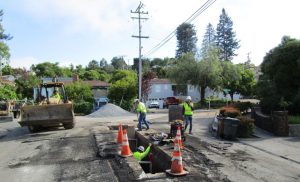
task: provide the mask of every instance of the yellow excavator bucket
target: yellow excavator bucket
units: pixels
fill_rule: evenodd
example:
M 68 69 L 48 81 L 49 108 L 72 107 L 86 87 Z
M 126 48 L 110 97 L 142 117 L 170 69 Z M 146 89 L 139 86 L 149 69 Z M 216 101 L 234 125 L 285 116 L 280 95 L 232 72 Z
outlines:
M 73 105 L 70 103 L 67 103 L 63 104 L 59 104 L 37 105 L 27 105 L 22 107 L 21 110 L 21 117 L 19 123 L 22 126 L 33 126 L 37 125 L 42 126 L 53 126 L 61 124 L 65 125 L 64 126 L 74 122 L 74 118 Z

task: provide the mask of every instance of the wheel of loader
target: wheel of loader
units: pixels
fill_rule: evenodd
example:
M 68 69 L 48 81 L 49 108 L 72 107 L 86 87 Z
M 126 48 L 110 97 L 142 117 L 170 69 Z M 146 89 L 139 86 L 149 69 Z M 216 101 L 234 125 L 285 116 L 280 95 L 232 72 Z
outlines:
M 74 122 L 70 122 L 72 123 L 63 123 L 63 127 L 66 129 L 72 129 L 74 126 Z
M 40 128 L 41 127 L 37 126 L 29 125 L 28 128 L 28 130 L 32 133 L 38 132 Z

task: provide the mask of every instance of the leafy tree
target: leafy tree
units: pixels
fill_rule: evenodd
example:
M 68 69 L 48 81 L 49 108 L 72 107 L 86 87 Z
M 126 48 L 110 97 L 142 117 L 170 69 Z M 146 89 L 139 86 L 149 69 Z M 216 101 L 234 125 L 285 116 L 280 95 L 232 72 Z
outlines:
M 242 71 L 240 67 L 230 62 L 222 62 L 222 66 L 223 70 L 222 74 L 223 82 L 223 87 L 230 90 L 229 93 L 230 96 L 232 101 L 233 101 L 233 96 L 234 94 L 239 93 L 240 89 L 239 87 L 240 83 L 241 78 L 242 80 L 242 74 L 241 76 Z
M 95 60 L 93 60 L 89 62 L 87 68 L 87 70 L 99 70 L 100 68 L 99 63 Z
M 275 108 L 267 101 L 269 96 L 268 94 L 262 91 L 266 87 L 263 83 L 268 82 L 273 86 L 273 90 L 275 97 L 271 99 L 276 102 L 275 107 L 279 107 L 280 100 L 282 97 L 285 102 L 291 103 L 288 107 L 289 113 L 300 113 L 299 108 L 295 107 L 299 105 L 298 97 L 300 89 L 300 51 L 300 40 L 296 39 L 292 39 L 288 36 L 284 36 L 280 44 L 276 47 L 271 50 L 267 53 L 261 66 L 261 70 L 263 74 L 259 80 L 258 89 L 258 93 L 265 110 L 270 111 Z
M 114 73 L 111 80 L 112 84 L 109 90 L 108 98 L 113 101 L 113 102 L 118 104 L 123 108 L 129 110 L 131 106 L 133 99 L 137 97 L 137 76 L 135 72 L 134 71 L 126 70 L 118 70 L 114 72 Z
M 100 61 L 100 67 L 103 68 L 109 64 L 107 62 L 103 57 Z
M 10 100 L 17 99 L 17 96 L 13 86 L 6 84 L 4 84 L 0 82 L 0 96 L 1 100 Z
M 187 54 L 183 54 L 183 55 L 177 62 L 174 66 L 169 69 L 167 73 L 169 78 L 174 81 L 178 84 L 190 84 L 198 88 L 200 93 L 202 103 L 204 101 L 205 93 L 205 87 L 209 87 L 213 89 L 218 89 L 218 85 L 219 85 L 221 80 L 221 76 L 220 74 L 222 73 L 220 63 L 218 60 L 208 60 L 196 61 L 193 54 L 189 53 Z
M 197 40 L 195 26 L 189 23 L 184 23 L 178 26 L 176 31 L 177 43 L 176 58 L 182 57 L 183 53 L 186 53 L 190 52 L 195 55 L 197 51 L 196 46 Z
M 5 75 L 13 75 L 14 73 L 14 72 L 13 68 L 9 65 L 5 65 L 2 69 L 2 74 Z
M 41 82 L 40 81 L 37 76 L 29 72 L 24 69 L 21 73 L 20 71 L 20 76 L 19 78 L 15 80 L 16 86 L 16 92 L 19 98 L 23 99 L 24 98 L 33 99 L 33 88 L 39 86 L 37 85 Z
M 87 84 L 80 81 L 65 85 L 66 93 L 68 95 L 69 99 L 76 103 L 78 103 L 83 102 L 83 101 L 92 103 L 93 101 L 93 94 L 91 88 L 91 86 Z
M 44 63 L 40 63 L 36 65 L 32 65 L 31 68 L 34 72 L 35 72 L 36 76 L 41 77 L 53 77 L 57 76 L 58 77 L 63 76 L 63 74 L 58 62 L 55 63 L 45 62 Z
M 90 71 L 85 71 L 84 76 L 83 74 L 84 80 L 98 80 L 100 75 L 98 71 L 94 70 L 88 70 Z
M 62 76 L 67 77 L 72 77 L 73 73 L 71 69 L 72 68 L 66 67 L 61 67 L 61 70 Z
M 151 88 L 151 80 L 156 77 L 155 73 L 151 71 L 146 71 L 148 72 L 143 73 L 142 80 L 142 97 L 144 100 L 148 100 L 148 96 Z
M 126 69 L 127 67 L 127 65 L 124 59 L 122 58 L 124 57 L 114 57 L 111 61 L 111 65 L 116 69 Z
M 216 50 L 215 39 L 215 31 L 212 25 L 212 24 L 209 23 L 207 26 L 205 34 L 204 33 L 201 49 L 201 58 L 204 59 L 209 59 L 211 53 Z
M 253 96 L 255 92 L 256 85 L 255 74 L 254 69 L 253 71 L 252 67 L 248 67 L 247 62 L 246 64 L 240 65 L 238 66 L 242 67 L 241 78 L 240 82 L 239 83 L 239 87 L 238 92 L 244 96 Z
M 241 46 L 239 46 L 239 42 L 236 38 L 236 35 L 234 31 L 233 30 L 233 23 L 231 19 L 227 14 L 225 11 L 224 7 L 220 16 L 219 22 L 217 26 L 216 43 L 217 47 L 218 46 L 220 53 L 220 60 L 224 60 L 229 61 L 233 59 L 233 56 L 236 56 L 235 51 L 236 50 Z
M 5 41 L 7 41 L 13 38 L 8 34 L 5 34 L 4 31 L 4 29 L 1 22 L 2 22 L 3 11 L 1 9 L 0 11 L 0 59 L 3 64 L 4 62 L 4 60 L 8 60 L 10 56 L 9 49 L 9 48 L 6 43 Z M 1 63 L 0 68 L 0 72 L 1 74 L 1 69 L 3 65 Z

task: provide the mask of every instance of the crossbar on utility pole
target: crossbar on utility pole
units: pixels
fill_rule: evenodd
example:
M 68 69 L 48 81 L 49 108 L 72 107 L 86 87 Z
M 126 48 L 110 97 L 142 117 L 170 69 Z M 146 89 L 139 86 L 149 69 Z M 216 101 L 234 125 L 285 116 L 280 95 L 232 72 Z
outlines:
M 141 40 L 143 38 L 150 38 L 147 36 L 142 36 L 141 33 L 142 26 L 141 24 L 141 20 L 146 20 L 149 18 L 145 18 L 141 17 L 141 14 L 148 14 L 148 12 L 144 12 L 140 10 L 145 6 L 143 5 L 141 1 L 140 3 L 136 10 L 134 11 L 131 10 L 131 14 L 132 13 L 138 14 L 138 17 L 131 17 L 134 19 L 138 19 L 139 27 L 139 35 L 137 36 L 133 35 L 132 37 L 140 39 L 139 40 L 139 67 L 138 69 L 139 73 L 138 77 L 139 83 L 139 98 L 141 101 L 142 96 L 141 91 L 142 93 L 142 68 L 141 51 L 142 51 Z

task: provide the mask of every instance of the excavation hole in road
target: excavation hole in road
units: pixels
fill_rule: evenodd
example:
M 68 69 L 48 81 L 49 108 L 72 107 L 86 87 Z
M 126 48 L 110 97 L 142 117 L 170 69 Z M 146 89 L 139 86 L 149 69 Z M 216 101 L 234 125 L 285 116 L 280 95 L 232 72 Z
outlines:
M 149 153 L 143 160 L 139 162 L 140 166 L 141 166 L 145 173 L 152 173 L 152 174 L 165 172 L 165 170 L 170 169 L 171 165 L 171 156 L 168 155 L 168 154 L 158 147 L 154 145 L 153 144 Z M 137 142 L 137 147 L 140 146 L 144 146 L 145 149 L 145 151 L 148 146 L 150 141 L 144 136 L 138 132 L 136 132 L 135 138 Z M 137 150 L 136 148 L 132 151 L 136 151 Z

